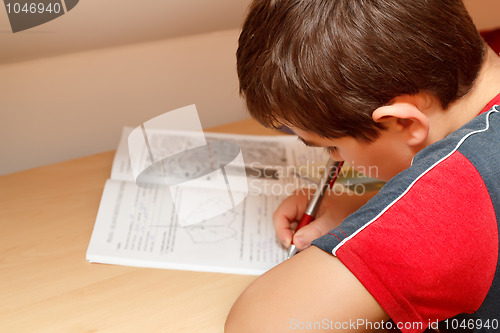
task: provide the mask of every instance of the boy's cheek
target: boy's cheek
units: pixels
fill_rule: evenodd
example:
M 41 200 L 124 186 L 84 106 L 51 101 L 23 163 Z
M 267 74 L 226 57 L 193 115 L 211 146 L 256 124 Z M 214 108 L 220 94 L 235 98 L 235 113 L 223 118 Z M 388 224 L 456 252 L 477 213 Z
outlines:
M 388 163 L 365 163 L 361 164 L 361 163 L 356 164 L 355 162 L 351 163 L 351 164 L 356 171 L 362 174 L 367 177 L 377 179 L 383 181 L 387 181 L 403 170 L 397 167 L 396 161 L 387 160 Z

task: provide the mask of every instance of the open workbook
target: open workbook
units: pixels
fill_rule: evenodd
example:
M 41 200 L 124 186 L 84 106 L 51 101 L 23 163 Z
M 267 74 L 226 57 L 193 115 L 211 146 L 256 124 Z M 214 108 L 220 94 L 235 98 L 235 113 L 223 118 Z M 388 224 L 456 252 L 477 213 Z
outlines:
M 147 267 L 245 274 L 260 274 L 286 259 L 286 250 L 278 242 L 273 229 L 272 213 L 284 197 L 300 186 L 307 185 L 308 181 L 297 172 L 311 167 L 311 160 L 321 165 L 326 162 L 327 156 L 322 149 L 307 148 L 293 136 L 256 136 L 210 133 L 205 133 L 207 144 L 214 142 L 232 142 L 239 146 L 245 165 L 248 194 L 239 204 L 217 216 L 186 226 L 180 224 L 168 185 L 145 188 L 137 185 L 131 170 L 127 138 L 133 129 L 125 127 L 113 163 L 111 177 L 106 182 L 86 257 L 89 262 Z M 184 145 L 190 137 L 190 133 L 179 131 L 174 138 L 157 134 L 155 141 L 161 145 Z M 182 200 L 189 203 L 189 195 Z
M 207 212 L 220 204 L 205 187 L 212 182 L 195 182 L 196 190 L 172 192 L 172 185 L 140 186 L 132 173 L 127 140 L 133 129 L 125 127 L 113 163 L 111 177 L 106 182 L 86 257 L 91 262 L 146 267 L 243 274 L 261 274 L 286 259 L 287 251 L 278 242 L 273 228 L 272 214 L 282 200 L 300 186 L 314 186 L 321 176 L 328 157 L 323 149 L 307 147 L 292 135 L 262 136 L 204 133 L 207 146 L 226 147 L 214 144 L 223 142 L 235 144 L 240 148 L 244 163 L 244 180 L 247 194 L 230 209 L 224 209 L 221 214 L 186 225 L 181 224 L 175 205 L 176 200 L 182 204 L 191 204 L 192 210 Z M 158 131 L 150 135 L 150 145 L 176 150 L 188 146 L 193 137 L 191 132 L 175 131 L 175 134 Z M 336 185 L 343 191 L 369 191 L 381 185 L 368 178 L 360 178 L 344 166 Z M 188 170 L 188 166 L 198 165 L 203 155 L 189 154 L 175 163 L 182 164 L 180 170 Z M 204 205 L 193 203 L 193 196 L 207 196 Z M 162 165 L 170 171 L 174 165 Z M 226 190 L 225 185 L 219 190 Z

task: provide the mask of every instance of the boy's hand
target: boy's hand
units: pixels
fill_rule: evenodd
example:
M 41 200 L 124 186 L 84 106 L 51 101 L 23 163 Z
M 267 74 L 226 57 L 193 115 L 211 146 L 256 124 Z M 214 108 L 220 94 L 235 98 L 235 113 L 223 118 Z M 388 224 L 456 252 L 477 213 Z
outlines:
M 295 234 L 294 233 L 298 222 L 304 213 L 315 190 L 299 189 L 283 201 L 276 210 L 273 216 L 274 227 L 278 238 L 287 249 L 290 246 L 292 238 L 295 245 L 300 251 L 308 247 L 313 240 L 325 234 L 336 227 L 349 215 L 358 209 L 377 193 L 375 192 L 370 192 L 363 195 L 340 194 L 329 191 L 325 194 L 314 220 L 308 225 L 302 228 Z

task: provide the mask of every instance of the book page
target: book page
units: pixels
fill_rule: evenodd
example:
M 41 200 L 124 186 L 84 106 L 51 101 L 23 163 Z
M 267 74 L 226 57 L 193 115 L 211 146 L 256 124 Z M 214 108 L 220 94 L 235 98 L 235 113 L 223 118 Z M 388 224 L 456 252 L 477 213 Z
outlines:
M 287 184 L 294 183 L 297 187 L 303 185 L 312 179 L 315 183 L 320 176 L 310 173 L 316 167 L 325 165 L 328 158 L 327 154 L 320 148 L 307 147 L 294 136 L 290 135 L 276 136 L 240 135 L 233 134 L 211 133 L 204 133 L 208 145 L 214 142 L 229 142 L 237 144 L 240 148 L 246 168 L 246 174 L 249 179 L 255 179 L 251 187 L 259 192 L 264 192 L 276 183 Z M 126 127 L 123 131 L 113 164 L 111 178 L 116 180 L 135 181 L 131 170 L 127 139 L 133 128 Z M 164 149 L 183 150 L 179 147 L 186 146 L 192 133 L 185 131 L 152 131 L 151 144 Z M 143 151 L 142 154 L 146 157 L 147 151 Z M 311 174 L 310 180 L 308 180 L 307 174 Z
M 147 267 L 243 274 L 261 274 L 286 259 L 287 251 L 278 242 L 272 225 L 272 213 L 283 198 L 278 196 L 258 196 L 250 195 L 234 209 L 228 211 L 223 214 L 200 223 L 184 227 L 178 225 L 170 191 L 161 188 L 153 189 L 141 188 L 131 182 L 109 180 L 106 184 L 91 240 L 87 252 L 87 259 L 91 262 Z M 182 193 L 174 193 L 173 195 L 185 195 Z
M 244 160 L 248 193 L 245 199 L 227 210 L 211 190 L 206 195 L 202 180 L 197 182 L 196 196 L 205 196 L 207 208 L 196 206 L 197 210 L 185 209 L 174 204 L 191 203 L 194 197 L 189 188 L 160 185 L 144 188 L 137 185 L 131 170 L 128 149 L 128 135 L 132 129 L 125 128 L 113 163 L 111 179 L 106 183 L 86 258 L 91 262 L 136 266 L 244 274 L 260 274 L 286 259 L 287 251 L 278 243 L 271 216 L 281 201 L 298 187 L 314 183 L 308 176 L 314 164 L 324 166 L 327 156 L 322 149 L 307 147 L 293 136 L 258 136 L 205 133 L 207 143 L 218 141 L 234 142 L 239 146 Z M 157 149 L 173 149 L 178 151 L 190 138 L 190 132 L 178 132 L 174 133 L 150 132 L 150 143 Z M 196 214 L 209 210 L 213 211 L 220 207 L 220 215 L 183 227 L 178 216 L 179 211 Z M 193 160 L 188 162 L 196 163 L 196 156 L 191 156 Z M 306 170 L 304 178 L 300 169 Z

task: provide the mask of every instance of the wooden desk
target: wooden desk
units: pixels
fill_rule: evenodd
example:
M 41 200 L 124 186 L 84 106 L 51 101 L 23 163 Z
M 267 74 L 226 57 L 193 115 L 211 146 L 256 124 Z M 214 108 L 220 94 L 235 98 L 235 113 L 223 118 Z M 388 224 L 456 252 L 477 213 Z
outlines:
M 105 181 L 109 178 L 114 151 L 99 154 L 33 169 L 0 177 L 0 332 L 168 332 L 213 333 L 222 332 L 225 319 L 232 304 L 241 292 L 256 277 L 234 275 L 90 264 L 84 258 L 93 227 Z M 211 130 L 232 133 L 255 134 L 273 134 L 273 131 L 265 129 L 252 120 L 245 120 L 235 123 L 217 127 Z

